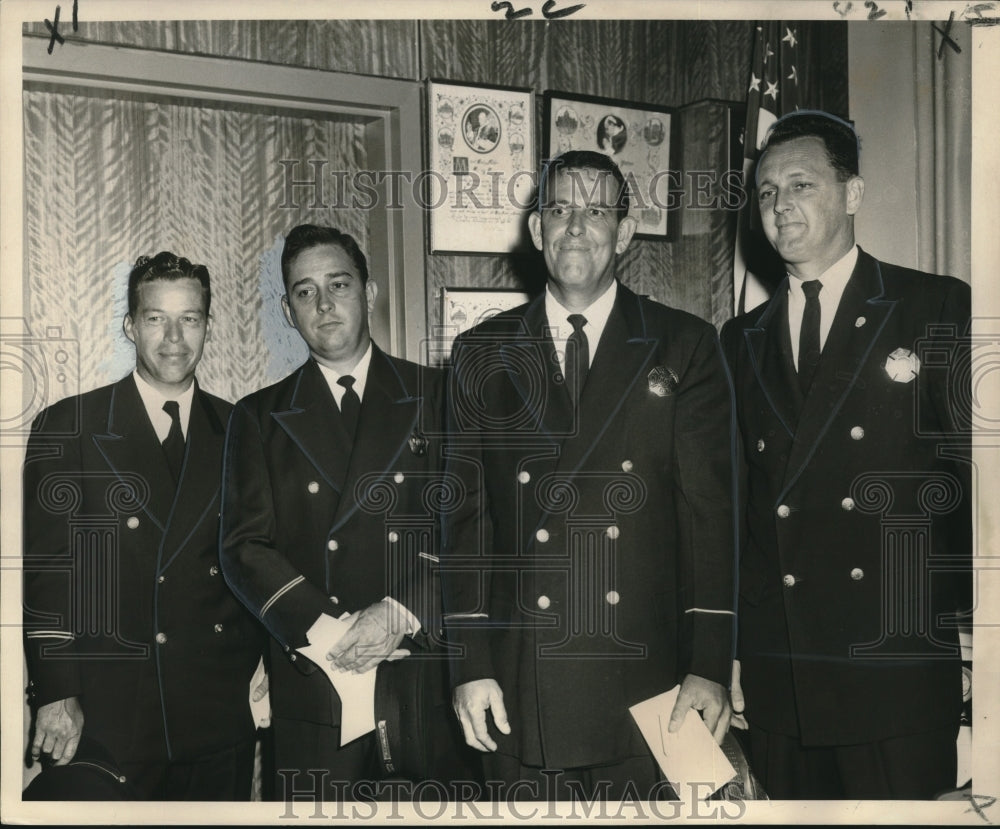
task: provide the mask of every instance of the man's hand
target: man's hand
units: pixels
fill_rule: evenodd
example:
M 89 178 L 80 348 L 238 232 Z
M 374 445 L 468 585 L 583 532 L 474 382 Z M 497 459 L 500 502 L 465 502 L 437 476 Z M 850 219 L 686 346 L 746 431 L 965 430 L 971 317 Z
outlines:
M 262 675 L 261 681 L 259 683 L 252 691 L 252 698 L 253 702 L 259 702 L 267 696 L 269 691 L 269 678 L 266 670 Z
M 745 702 L 740 681 L 741 677 L 741 664 L 739 660 L 734 660 L 730 695 L 733 714 L 732 721 L 732 725 L 742 730 L 747 730 L 749 726 L 744 714 L 745 708 Z
M 504 734 L 511 734 L 503 699 L 503 693 L 496 681 L 492 679 L 481 679 L 465 683 L 456 687 L 453 694 L 453 707 L 462 727 L 467 744 L 483 752 L 495 752 L 498 744 L 489 736 L 486 718 L 486 711 L 491 710 L 495 725 Z
M 400 610 L 389 602 L 384 601 L 373 604 L 358 614 L 351 627 L 328 653 L 327 658 L 338 669 L 363 673 L 375 667 L 382 661 L 390 657 L 398 647 L 406 632 L 406 621 Z
M 84 716 L 76 696 L 39 706 L 36 716 L 34 739 L 31 748 L 31 757 L 37 761 L 42 753 L 49 754 L 56 765 L 66 765 L 71 761 L 77 749 L 84 725 Z
M 727 690 L 720 684 L 689 673 L 683 681 L 668 726 L 668 732 L 678 732 L 689 709 L 702 712 L 702 717 L 706 725 L 712 733 L 717 743 L 721 744 L 728 729 L 731 717 L 731 711 Z

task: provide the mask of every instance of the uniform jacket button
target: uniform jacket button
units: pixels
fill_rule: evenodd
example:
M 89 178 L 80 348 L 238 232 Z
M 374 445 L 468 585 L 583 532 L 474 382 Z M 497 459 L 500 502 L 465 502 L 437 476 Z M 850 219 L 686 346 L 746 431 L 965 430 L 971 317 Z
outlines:
M 778 517 L 783 518 L 787 518 L 791 512 L 790 508 L 786 504 L 778 505 L 777 512 Z
M 609 538 L 613 540 L 618 538 L 620 534 L 620 530 L 618 526 L 613 525 L 606 528 L 606 534 Z
M 537 600 L 537 606 L 542 610 L 546 610 L 551 606 L 551 601 L 548 596 L 544 595 L 540 595 Z
M 617 605 L 620 600 L 620 594 L 614 590 L 610 590 L 606 595 L 606 602 L 610 605 Z
M 850 576 L 852 580 L 859 581 L 864 578 L 864 571 L 860 568 L 853 568 L 850 572 Z
M 329 551 L 333 552 L 338 550 L 339 546 L 338 542 L 334 539 L 329 539 L 327 546 Z
M 157 579 L 157 583 L 162 585 L 165 581 L 165 576 L 163 575 L 159 575 Z
M 853 510 L 855 503 L 851 497 L 845 497 L 841 502 L 841 508 L 847 511 Z
M 621 465 L 622 471 L 629 472 L 633 471 L 634 465 L 631 460 L 624 460 Z
M 316 481 L 310 481 L 307 485 L 307 489 L 310 494 L 317 494 L 319 491 L 319 483 Z
M 542 528 L 536 532 L 536 539 L 541 543 L 546 543 L 549 539 L 549 533 L 546 529 Z
M 402 484 L 406 478 L 402 472 L 398 472 L 394 475 L 393 479 L 396 484 Z
M 167 638 L 166 634 L 162 632 L 158 632 L 155 637 L 155 641 L 159 644 L 164 644 L 167 642 Z
M 796 580 L 794 576 L 790 574 L 788 574 L 783 577 L 782 582 L 785 587 L 792 587 L 796 584 Z
M 220 571 L 218 565 L 212 564 L 209 570 L 210 576 L 217 576 Z
M 339 598 L 335 595 L 331 595 L 330 598 L 331 603 L 336 604 L 334 605 L 339 604 Z
M 394 543 L 398 542 L 399 538 L 398 532 L 394 531 L 390 531 L 387 535 L 388 540 L 390 543 Z
M 214 625 L 214 629 L 215 633 L 221 633 L 223 630 L 223 626 L 221 623 L 217 623 Z
M 526 484 L 530 482 L 531 478 L 530 474 L 527 470 L 523 470 L 518 473 L 517 478 L 518 482 L 522 484 Z
M 134 516 L 132 516 L 127 519 L 126 524 L 129 529 L 134 529 L 138 528 L 140 522 L 138 518 Z
M 857 441 L 863 439 L 865 435 L 865 431 L 863 427 L 859 426 L 853 426 L 850 431 L 850 436 L 852 439 Z
M 758 439 L 756 446 L 758 452 L 763 452 L 765 448 L 765 441 L 762 439 Z
M 289 659 L 291 662 L 295 662 L 297 660 L 297 656 L 294 652 L 289 654 Z

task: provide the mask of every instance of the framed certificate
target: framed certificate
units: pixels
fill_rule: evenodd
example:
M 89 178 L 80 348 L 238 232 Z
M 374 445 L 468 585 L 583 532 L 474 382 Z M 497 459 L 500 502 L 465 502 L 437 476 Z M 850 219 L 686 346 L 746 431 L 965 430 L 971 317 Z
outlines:
M 427 88 L 429 166 L 423 195 L 429 218 L 430 249 L 432 253 L 507 253 L 515 247 L 523 227 L 523 214 L 530 206 L 535 184 L 535 141 L 533 125 L 533 96 L 531 90 L 463 84 L 431 80 Z
M 593 150 L 606 153 L 618 164 L 629 185 L 631 205 L 629 213 L 638 223 L 636 236 L 663 239 L 667 236 L 671 189 L 676 189 L 680 181 L 670 171 L 672 110 L 667 107 L 620 101 L 611 99 L 548 91 L 545 95 L 545 147 L 550 158 L 570 150 Z

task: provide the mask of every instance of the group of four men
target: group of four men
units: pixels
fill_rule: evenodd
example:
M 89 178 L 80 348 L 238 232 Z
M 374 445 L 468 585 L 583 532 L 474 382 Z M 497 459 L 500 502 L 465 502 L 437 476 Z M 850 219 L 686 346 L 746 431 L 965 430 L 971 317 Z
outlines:
M 481 752 L 483 776 L 529 798 L 662 796 L 663 777 L 628 708 L 680 684 L 671 730 L 694 708 L 721 742 L 734 710 L 750 724 L 751 763 L 772 798 L 926 798 L 955 785 L 955 745 L 962 695 L 954 614 L 965 607 L 971 524 L 960 380 L 922 353 L 960 355 L 970 313 L 968 285 L 880 263 L 854 245 L 853 220 L 864 190 L 854 130 L 831 115 L 799 112 L 776 123 L 758 165 L 757 189 L 764 232 L 786 264 L 787 277 L 768 304 L 727 323 L 720 338 L 709 323 L 631 293 L 616 277 L 616 263 L 636 231 L 621 170 L 603 153 L 569 152 L 545 165 L 528 228 L 549 274 L 543 295 L 458 337 L 448 374 L 389 356 L 371 341 L 367 322 L 378 292 L 355 240 L 332 228 L 302 225 L 289 232 L 281 259 L 284 314 L 309 345 L 310 358 L 289 377 L 230 406 L 199 389 L 193 375 L 210 330 L 208 274 L 170 253 L 139 261 L 131 273 L 125 333 L 136 344 L 136 372 L 113 385 L 55 404 L 35 422 L 25 466 L 25 640 L 36 715 L 32 751 L 65 765 L 88 738 L 105 750 L 139 798 L 238 799 L 248 797 L 253 750 L 250 680 L 265 649 L 274 729 L 274 770 L 327 771 L 329 784 L 383 776 L 377 732 L 341 745 L 341 704 L 324 670 L 299 653 L 322 616 L 345 617 L 351 628 L 325 656 L 337 669 L 356 672 L 435 654 L 449 656 L 454 709 L 467 743 Z

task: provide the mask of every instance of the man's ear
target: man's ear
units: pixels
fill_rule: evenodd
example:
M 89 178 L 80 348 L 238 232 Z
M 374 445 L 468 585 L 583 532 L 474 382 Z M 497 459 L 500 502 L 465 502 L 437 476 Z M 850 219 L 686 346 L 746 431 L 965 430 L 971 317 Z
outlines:
M 617 254 L 623 253 L 629 245 L 637 228 L 637 220 L 633 217 L 627 216 L 618 224 L 616 245 L 615 249 Z
M 378 291 L 377 284 L 370 276 L 365 285 L 365 289 L 367 300 L 367 309 L 369 314 L 373 312 Z
M 528 217 L 528 226 L 532 241 L 537 250 L 543 251 L 543 241 L 541 225 L 541 217 L 540 212 L 536 210 L 531 212 Z
M 297 329 L 297 328 L 286 294 L 281 296 L 281 306 L 286 320 L 290 326 Z
M 212 327 L 213 319 L 211 315 L 208 315 L 206 322 L 206 329 L 205 342 L 211 341 L 212 333 Z
M 135 343 L 134 324 L 130 314 L 126 314 L 123 318 L 123 331 L 125 335 L 133 344 Z
M 864 181 L 862 177 L 858 176 L 853 176 L 846 182 L 847 202 L 847 214 L 852 216 L 856 214 L 862 204 L 864 191 Z

